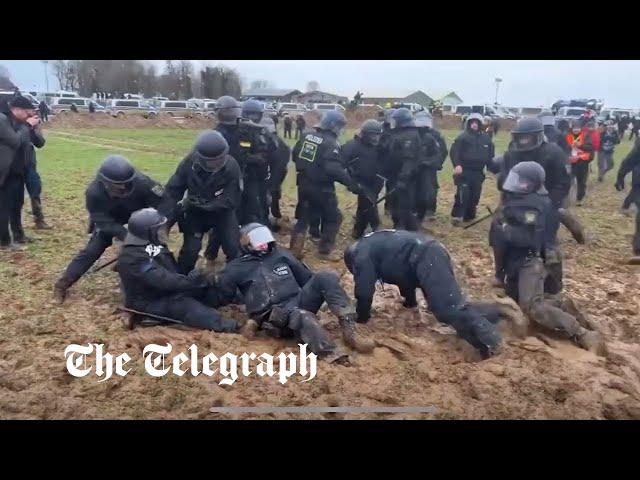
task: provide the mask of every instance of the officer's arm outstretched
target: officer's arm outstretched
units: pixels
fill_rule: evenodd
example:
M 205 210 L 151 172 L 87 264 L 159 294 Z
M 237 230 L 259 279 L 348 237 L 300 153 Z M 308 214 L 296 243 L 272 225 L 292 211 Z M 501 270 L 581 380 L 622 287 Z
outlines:
M 127 233 L 127 229 L 120 223 L 113 218 L 109 213 L 106 205 L 88 192 L 86 199 L 86 207 L 89 213 L 90 218 L 94 225 L 94 229 L 99 231 L 110 237 L 115 237 L 122 241 L 125 237 Z
M 187 275 L 183 275 L 179 273 L 170 271 L 157 264 L 150 259 L 136 258 L 132 263 L 127 270 L 129 274 L 144 285 L 156 290 L 163 290 L 170 293 L 184 292 L 196 290 L 207 287 L 208 285 L 204 276 L 200 271 L 194 270 Z

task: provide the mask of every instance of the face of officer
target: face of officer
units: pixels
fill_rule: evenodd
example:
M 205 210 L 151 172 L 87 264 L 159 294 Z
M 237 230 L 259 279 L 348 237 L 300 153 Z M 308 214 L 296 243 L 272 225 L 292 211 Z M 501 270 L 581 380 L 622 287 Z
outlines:
M 26 122 L 27 119 L 35 116 L 36 114 L 35 109 L 27 109 L 12 107 L 14 108 L 11 108 L 12 115 L 18 120 L 22 122 Z
M 479 121 L 474 119 L 469 122 L 469 128 L 473 131 L 477 132 L 479 130 L 480 126 L 480 125 Z
M 581 131 L 581 128 L 577 126 L 573 126 L 575 127 L 572 127 L 572 132 L 574 135 L 578 135 Z

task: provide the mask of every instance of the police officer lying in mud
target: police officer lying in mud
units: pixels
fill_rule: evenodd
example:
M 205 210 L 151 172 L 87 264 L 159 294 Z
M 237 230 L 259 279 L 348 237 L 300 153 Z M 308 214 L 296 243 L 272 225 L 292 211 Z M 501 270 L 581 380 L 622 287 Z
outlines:
M 222 306 L 234 302 L 239 290 L 248 314 L 258 327 L 274 337 L 293 337 L 309 345 L 310 350 L 329 361 L 334 361 L 344 356 L 338 349 L 325 330 L 319 323 L 316 314 L 325 301 L 331 311 L 338 319 L 342 330 L 343 339 L 348 346 L 362 353 L 370 352 L 374 347 L 373 342 L 356 334 L 356 314 L 351 301 L 340 284 L 337 273 L 329 271 L 312 272 L 287 250 L 278 246 L 270 230 L 262 224 L 252 223 L 241 228 L 241 256 L 228 263 L 217 278 L 218 305 Z
M 477 349 L 484 359 L 499 353 L 501 340 L 495 326 L 504 310 L 497 304 L 467 302 L 462 293 L 455 277 L 450 257 L 443 245 L 431 236 L 419 233 L 400 230 L 381 230 L 366 235 L 347 248 L 344 254 L 344 262 L 354 277 L 354 293 L 356 300 L 357 321 L 361 323 L 368 322 L 371 316 L 371 307 L 376 281 L 397 285 L 404 300 L 403 306 L 407 308 L 417 308 L 416 289 L 421 289 L 431 311 L 437 320 L 453 327 L 459 336 Z
M 87 244 L 70 263 L 65 271 L 54 285 L 54 298 L 60 303 L 64 302 L 68 290 L 101 256 L 103 252 L 113 244 L 114 238 L 122 243 L 128 231 L 124 226 L 133 212 L 146 207 L 158 207 L 164 197 L 164 190 L 162 185 L 136 170 L 125 157 L 117 155 L 111 155 L 102 162 L 95 178 L 86 189 L 85 197 L 90 223 L 89 232 L 91 236 Z

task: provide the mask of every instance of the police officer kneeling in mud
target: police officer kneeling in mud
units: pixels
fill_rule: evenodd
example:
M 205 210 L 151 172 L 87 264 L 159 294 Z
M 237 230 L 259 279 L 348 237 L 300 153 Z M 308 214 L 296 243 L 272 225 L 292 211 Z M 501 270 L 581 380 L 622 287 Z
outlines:
M 54 285 L 54 298 L 60 303 L 64 302 L 68 290 L 101 256 L 104 251 L 112 245 L 114 238 L 122 242 L 127 234 L 125 226 L 133 212 L 146 207 L 158 207 L 164 197 L 164 189 L 162 185 L 136 170 L 125 157 L 112 155 L 106 158 L 100 166 L 95 179 L 90 183 L 85 192 L 86 206 L 89 214 L 90 224 L 89 232 L 91 236 L 87 244 L 70 263 L 65 271 Z
M 501 340 L 495 326 L 502 311 L 498 305 L 477 302 L 473 303 L 466 302 L 454 275 L 451 259 L 443 245 L 432 237 L 421 233 L 401 230 L 381 230 L 365 236 L 347 248 L 344 254 L 345 264 L 354 277 L 355 296 L 357 303 L 357 322 L 364 323 L 370 319 L 372 298 L 375 292 L 376 281 L 397 285 L 404 300 L 403 306 L 410 308 L 417 307 L 416 288 L 421 288 L 429 308 L 437 320 L 453 327 L 459 336 L 477 349 L 483 358 L 487 358 L 499 352 Z
M 214 303 L 217 298 L 212 285 L 202 271 L 195 269 L 185 275 L 179 273 L 177 262 L 166 244 L 168 240 L 167 218 L 153 208 L 145 208 L 133 213 L 128 222 L 128 231 L 116 267 L 120 277 L 125 296 L 125 306 L 138 311 L 159 316 L 167 317 L 190 326 L 221 332 L 236 332 L 239 326 L 235 321 L 221 318 L 217 311 L 207 304 L 213 299 Z
M 498 163 L 491 163 L 490 168 L 493 172 L 498 174 L 498 188 L 501 189 L 508 174 L 515 165 L 527 161 L 532 161 L 541 165 L 545 172 L 545 187 L 548 192 L 548 196 L 556 211 L 560 210 L 567 197 L 570 187 L 570 177 L 566 168 L 567 156 L 557 144 L 547 142 L 543 132 L 544 128 L 542 122 L 538 118 L 528 117 L 520 120 L 516 126 L 511 132 L 512 138 L 509 149 Z M 553 243 L 548 244 L 545 264 L 551 275 L 547 278 L 546 287 L 549 293 L 559 293 L 562 288 L 562 263 L 559 248 L 554 236 Z M 500 251 L 503 246 L 501 233 L 496 223 L 500 216 L 500 208 L 494 216 L 490 232 L 489 242 L 494 251 L 494 257 L 496 261 L 494 286 L 504 286 L 504 269 L 500 262 L 504 256 Z
M 315 315 L 325 301 L 333 314 L 338 317 L 345 343 L 361 353 L 369 352 L 375 347 L 371 340 L 361 338 L 356 334 L 355 312 L 351 301 L 340 284 L 336 273 L 328 271 L 312 272 L 286 249 L 278 247 L 269 229 L 264 225 L 253 223 L 241 228 L 241 247 L 243 255 L 228 263 L 218 277 L 217 284 L 220 299 L 219 306 L 234 302 L 238 290 L 241 294 L 247 313 L 262 329 L 272 336 L 293 336 L 309 345 L 310 350 L 318 355 L 334 360 L 341 356 L 325 330 L 321 327 Z
M 602 347 L 602 339 L 599 333 L 585 328 L 571 315 L 554 304 L 552 300 L 546 300 L 544 285 L 547 274 L 543 260 L 546 254 L 547 246 L 553 247 L 559 225 L 558 214 L 549 197 L 545 185 L 545 171 L 538 163 L 529 161 L 517 164 L 510 171 L 502 187 L 504 192 L 503 207 L 498 223 L 504 242 L 504 264 L 506 276 L 506 293 L 519 304 L 522 310 L 529 319 L 546 328 L 573 340 L 581 347 L 599 353 Z
M 203 234 L 214 228 L 215 235 L 220 241 L 228 262 L 238 255 L 239 225 L 235 211 L 240 204 L 241 188 L 241 171 L 235 159 L 229 155 L 229 145 L 220 132 L 213 130 L 209 130 L 202 133 L 197 139 L 191 152 L 183 159 L 166 185 L 167 204 L 163 203 L 162 211 L 171 211 L 172 219 L 178 217 L 179 226 L 184 238 L 184 242 L 180 251 L 178 261 L 181 272 L 186 274 L 195 267 L 202 244 Z M 182 209 L 178 208 L 178 202 L 182 202 Z

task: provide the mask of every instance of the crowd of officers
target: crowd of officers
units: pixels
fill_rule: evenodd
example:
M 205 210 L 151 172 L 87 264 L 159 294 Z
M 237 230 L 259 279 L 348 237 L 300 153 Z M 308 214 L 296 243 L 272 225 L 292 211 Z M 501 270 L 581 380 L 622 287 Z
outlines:
M 501 340 L 494 324 L 507 313 L 497 304 L 468 301 L 457 283 L 448 251 L 436 239 L 418 232 L 422 223 L 434 216 L 437 208 L 438 174 L 448 154 L 454 166 L 455 199 L 451 215 L 454 226 L 475 220 L 486 169 L 496 174 L 502 201 L 492 218 L 489 239 L 495 257 L 495 283 L 519 304 L 529 321 L 599 353 L 603 339 L 576 312 L 575 304 L 562 295 L 562 257 L 556 236 L 560 223 L 565 223 L 572 176 L 578 180 L 578 197 L 584 196 L 580 170 L 573 167 L 598 150 L 601 138 L 593 136 L 587 118 L 562 133 L 544 116 L 521 119 L 512 131 L 508 151 L 498 157 L 482 116 L 471 114 L 449 150 L 443 137 L 434 127 L 430 113 L 388 109 L 380 120 L 366 120 L 355 136 L 342 147 L 338 141 L 347 124 L 343 113 L 328 110 L 316 126 L 301 133 L 292 151 L 278 135 L 273 120 L 264 116 L 264 104 L 253 99 L 241 103 L 226 95 L 217 101 L 217 126 L 200 134 L 165 186 L 136 170 L 124 156 L 107 156 L 86 191 L 86 206 L 90 216 L 89 242 L 74 258 L 54 286 L 54 296 L 63 303 L 71 286 L 115 243 L 120 247 L 116 266 L 125 295 L 125 307 L 139 314 L 221 332 L 261 330 L 274 337 L 294 337 L 307 343 L 314 352 L 332 361 L 346 358 L 314 315 L 325 301 L 339 321 L 345 343 L 360 352 L 371 352 L 375 342 L 356 334 L 356 323 L 369 321 L 376 281 L 398 285 L 405 308 L 416 308 L 416 289 L 420 287 L 435 318 L 451 326 L 485 358 L 499 353 Z M 343 254 L 345 264 L 354 277 L 355 305 L 341 286 L 338 275 L 330 271 L 312 272 L 302 261 L 307 234 L 317 241 L 319 257 L 331 255 L 342 220 L 334 183 L 339 182 L 358 197 L 352 243 Z M 281 229 L 280 194 L 290 158 L 295 164 L 298 199 L 289 250 L 278 246 L 271 232 Z M 622 190 L 626 173 L 634 171 L 631 202 L 640 203 L 640 150 L 637 144 L 621 166 L 616 187 Z M 206 236 L 205 258 L 215 260 L 221 247 L 227 264 L 218 275 L 195 267 Z M 235 320 L 222 318 L 215 308 L 231 303 L 243 304 L 251 320 L 241 325 Z M 176 260 L 167 246 L 168 232 L 176 223 L 184 239 Z M 381 231 L 378 205 L 385 198 L 395 228 Z M 640 255 L 640 242 L 636 231 L 634 250 Z

